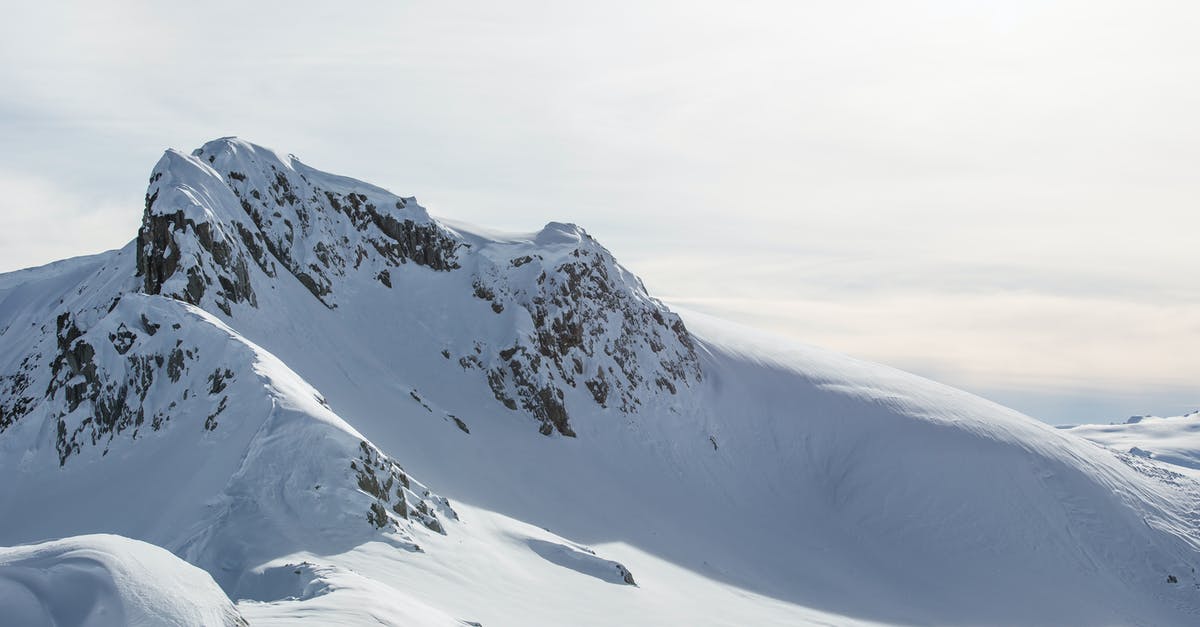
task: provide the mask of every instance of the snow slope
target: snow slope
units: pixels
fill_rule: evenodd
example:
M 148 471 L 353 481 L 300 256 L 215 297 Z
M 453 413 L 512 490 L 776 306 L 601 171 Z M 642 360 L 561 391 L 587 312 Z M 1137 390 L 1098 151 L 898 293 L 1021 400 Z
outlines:
M 307 616 L 341 624 L 792 624 L 1193 624 L 1199 619 L 1200 485 L 1154 460 L 1115 452 L 984 400 L 908 374 L 786 341 L 697 314 L 671 312 L 581 228 L 557 222 L 527 234 L 502 234 L 433 217 L 413 199 L 319 170 L 249 142 L 226 137 L 186 154 L 168 151 L 152 174 L 139 239 L 123 250 L 0 276 L 0 473 L 1 543 L 105 531 L 153 542 L 208 570 L 252 623 L 281 623 Z
M 30 545 L 0 549 L 0 615 L 8 625 L 33 625 L 52 624 L 61 627 L 133 627 L 179 626 L 234 627 L 247 624 L 226 596 L 207 573 L 181 560 L 162 548 L 114 535 L 88 535 Z

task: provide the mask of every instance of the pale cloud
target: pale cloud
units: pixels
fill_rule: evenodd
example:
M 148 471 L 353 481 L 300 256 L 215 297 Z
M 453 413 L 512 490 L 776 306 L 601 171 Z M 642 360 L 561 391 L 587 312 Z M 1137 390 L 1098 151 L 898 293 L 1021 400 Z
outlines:
M 730 255 L 651 257 L 628 260 L 667 302 L 730 319 L 866 359 L 886 363 L 985 395 L 1053 423 L 1118 419 L 1129 413 L 1184 412 L 1200 407 L 1200 296 L 1187 285 L 1189 276 L 1175 271 L 1158 277 L 1151 272 L 1109 272 L 1084 265 L 1042 268 L 1025 264 L 973 266 L 926 258 L 853 257 L 817 254 L 804 256 Z
M 1190 2 L 870 1 L 840 3 L 673 1 L 589 4 L 548 1 L 429 3 L 208 2 L 196 5 L 131 2 L 16 3 L 0 1 L 0 127 L 4 248 L 0 270 L 121 245 L 134 235 L 146 175 L 164 147 L 190 149 L 213 137 L 236 134 L 298 155 L 315 166 L 353 175 L 420 198 L 435 213 L 501 228 L 528 229 L 554 219 L 585 225 L 657 291 L 819 344 L 914 369 L 979 391 L 1028 387 L 1032 407 L 1060 407 L 1073 416 L 1102 409 L 1088 394 L 1137 394 L 1171 407 L 1198 387 L 1196 362 L 1177 355 L 1197 346 L 1195 319 L 1200 155 L 1200 85 L 1191 79 L 1200 50 L 1200 6 Z M 1056 392 L 1079 402 L 1050 403 Z M 1160 393 L 1163 380 L 1184 392 Z
M 1139 385 L 1147 387 L 1183 387 L 1194 384 L 1196 372 L 1200 372 L 1200 352 L 1187 348 L 1200 345 L 1200 304 L 1167 306 L 1100 299 L 1066 298 L 1029 293 L 960 294 L 920 293 L 900 296 L 885 295 L 877 299 L 840 301 L 760 298 L 744 299 L 667 297 L 666 301 L 720 315 L 876 361 L 907 366 L 919 371 L 940 372 L 967 387 L 1057 386 L 1098 391 Z

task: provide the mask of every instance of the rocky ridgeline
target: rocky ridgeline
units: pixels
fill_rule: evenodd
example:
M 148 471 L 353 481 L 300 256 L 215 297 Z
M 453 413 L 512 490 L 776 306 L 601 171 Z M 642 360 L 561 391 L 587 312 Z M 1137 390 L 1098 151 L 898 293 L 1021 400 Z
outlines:
M 472 354 L 457 356 L 464 369 L 479 369 L 498 402 L 538 419 L 542 434 L 574 435 L 568 409 L 573 389 L 600 407 L 635 414 L 644 400 L 659 394 L 675 394 L 702 376 L 692 341 L 680 318 L 646 293 L 639 280 L 619 266 L 608 252 L 578 227 L 551 223 L 543 233 L 553 254 L 540 254 L 538 244 L 498 263 L 472 249 L 481 246 L 435 222 L 413 198 L 402 198 L 368 184 L 314 170 L 294 159 L 239 140 L 225 139 L 210 142 L 189 157 L 169 150 L 151 176 L 142 228 L 138 236 L 138 273 L 146 293 L 167 295 L 234 318 L 234 304 L 258 308 L 258 291 L 283 272 L 291 273 L 323 306 L 337 308 L 346 281 L 367 280 L 401 290 L 405 275 L 394 270 L 410 263 L 489 301 L 495 314 L 512 307 L 527 310 L 534 332 L 517 332 L 512 344 L 491 345 L 481 337 Z
M 0 438 L 13 438 L 13 426 L 30 424 L 24 435 L 50 436 L 59 466 L 71 469 L 77 457 L 85 465 L 116 451 L 118 457 L 137 446 L 161 446 L 165 442 L 193 441 L 208 437 L 235 438 L 227 446 L 260 452 L 241 461 L 239 471 L 225 487 L 233 494 L 252 493 L 254 503 L 280 497 L 279 490 L 290 491 L 286 498 L 294 507 L 306 502 L 315 512 L 322 506 L 317 495 L 344 495 L 347 521 L 362 521 L 361 533 L 387 531 L 412 544 L 411 528 L 420 527 L 443 534 L 448 530 L 442 520 L 458 520 L 448 501 L 405 473 L 397 463 L 351 431 L 338 429 L 326 420 L 275 419 L 275 404 L 256 369 L 254 351 L 209 317 L 174 300 L 134 293 L 119 294 L 110 305 L 100 306 L 86 289 L 78 291 L 76 302 L 65 301 L 52 323 L 40 328 L 14 370 L 0 376 Z M 259 484 L 292 452 L 286 441 L 311 441 L 313 429 L 320 431 L 321 450 L 305 445 L 314 456 L 308 471 L 319 486 L 314 492 Z M 249 436 L 276 441 L 283 449 L 259 447 L 239 439 Z M 30 442 L 20 448 L 37 451 L 42 445 Z M 328 411 L 319 395 L 314 402 Z
M 60 466 L 88 447 L 97 447 L 105 456 L 116 437 L 124 435 L 131 440 L 164 428 L 171 421 L 182 421 L 197 429 L 197 434 L 216 429 L 230 400 L 223 392 L 236 375 L 235 371 L 189 339 L 177 316 L 165 316 L 156 308 L 141 314 L 131 302 L 144 303 L 137 295 L 125 295 L 97 319 L 94 311 L 63 311 L 57 315 L 52 329 L 45 330 L 15 372 L 4 375 L 0 387 L 0 433 L 31 413 L 53 426 L 54 442 Z
M 523 408 L 541 421 L 541 432 L 574 436 L 564 398 L 569 389 L 587 390 L 586 397 L 602 408 L 612 408 L 624 413 L 635 413 L 645 400 L 660 394 L 676 394 L 679 388 L 700 381 L 701 374 L 693 343 L 680 318 L 647 294 L 640 281 L 617 264 L 612 255 L 581 229 L 573 225 L 551 224 L 542 233 L 569 243 L 562 252 L 560 244 L 547 247 L 546 254 L 525 254 L 496 263 L 482 263 L 473 284 L 474 296 L 491 302 L 493 312 L 519 306 L 528 312 L 534 328 L 508 346 L 476 347 L 476 353 L 458 357 L 462 367 L 484 369 L 488 383 L 497 400 L 511 409 Z
M 366 515 L 367 522 L 380 529 L 400 529 L 403 521 L 415 521 L 434 532 L 445 534 L 445 528 L 438 515 L 458 520 L 458 514 L 452 509 L 448 500 L 431 492 L 427 487 L 413 479 L 395 462 L 366 441 L 360 441 L 358 458 L 350 462 L 350 468 L 354 472 L 359 489 L 375 498 L 369 505 Z
M 286 162 L 270 151 L 234 140 L 217 140 L 195 151 L 191 158 L 169 150 L 151 175 L 142 227 L 138 235 L 138 270 L 147 293 L 168 295 L 202 307 L 210 302 L 229 317 L 235 302 L 259 306 L 249 269 L 252 262 L 268 278 L 276 278 L 281 270 L 290 273 L 326 307 L 337 307 L 337 279 L 369 262 L 370 274 L 385 284 L 389 282 L 389 269 L 409 262 L 439 271 L 457 268 L 456 253 L 459 244 L 411 199 L 404 199 L 365 184 L 349 189 L 319 185 L 306 167 L 289 158 Z

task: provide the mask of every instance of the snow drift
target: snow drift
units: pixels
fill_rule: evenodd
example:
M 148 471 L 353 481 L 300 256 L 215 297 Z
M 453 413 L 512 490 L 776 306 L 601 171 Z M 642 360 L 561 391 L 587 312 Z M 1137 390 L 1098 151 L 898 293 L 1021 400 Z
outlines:
M 113 535 L 88 535 L 31 545 L 0 549 L 0 614 L 7 625 L 55 625 L 59 627 L 194 626 L 217 627 L 238 627 L 248 625 L 209 575 L 159 547 Z

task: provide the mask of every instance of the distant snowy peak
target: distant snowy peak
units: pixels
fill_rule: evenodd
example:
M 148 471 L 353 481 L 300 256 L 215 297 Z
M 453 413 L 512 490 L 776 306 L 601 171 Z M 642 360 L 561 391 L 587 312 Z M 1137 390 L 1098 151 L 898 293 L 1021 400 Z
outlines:
M 480 337 L 470 351 L 453 357 L 466 370 L 479 370 L 498 402 L 511 409 L 527 412 L 540 422 L 542 434 L 574 435 L 567 409 L 574 391 L 603 408 L 632 413 L 657 394 L 673 395 L 702 378 L 694 344 L 680 318 L 647 293 L 643 285 L 579 226 L 554 222 L 527 238 L 486 236 L 470 227 L 449 227 L 435 220 L 412 198 L 403 198 L 373 185 L 310 168 L 295 158 L 238 139 L 226 138 L 207 143 L 190 155 L 168 150 L 151 174 L 144 217 L 137 241 L 137 272 L 144 292 L 172 297 L 235 319 L 255 309 L 306 306 L 292 301 L 263 302 L 263 294 L 292 281 L 328 310 L 361 304 L 363 299 L 398 298 L 427 291 L 430 285 L 486 300 L 491 313 L 458 311 L 451 316 L 503 316 L 509 331 L 497 337 Z M 470 335 L 485 321 L 466 328 Z M 393 334 L 406 329 L 375 330 Z
M 1185 415 L 1176 417 L 1134 416 L 1122 423 L 1105 425 L 1081 425 L 1064 428 L 1069 432 L 1122 453 L 1159 461 L 1200 472 L 1200 410 Z

